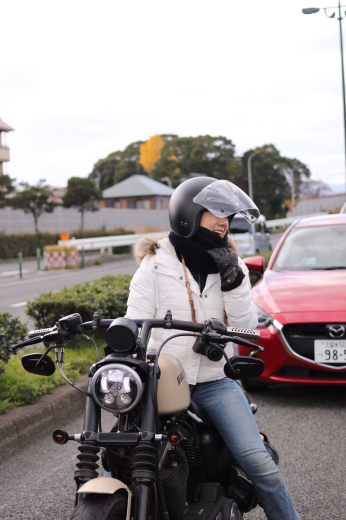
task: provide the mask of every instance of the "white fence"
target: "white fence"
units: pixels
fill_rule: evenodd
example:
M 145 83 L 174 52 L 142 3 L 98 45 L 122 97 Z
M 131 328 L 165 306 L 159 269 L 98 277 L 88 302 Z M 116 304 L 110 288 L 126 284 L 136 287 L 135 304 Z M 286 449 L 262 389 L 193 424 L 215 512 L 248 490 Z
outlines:
M 85 212 L 85 230 L 102 229 L 111 230 L 122 228 L 134 231 L 141 234 L 155 232 L 164 232 L 170 228 L 169 223 L 168 210 L 121 209 L 107 208 L 103 208 L 96 212 Z M 70 234 L 80 229 L 81 221 L 81 216 L 77 209 L 66 209 L 61 207 L 57 207 L 52 214 L 43 214 L 39 220 L 39 230 L 42 232 L 61 233 L 66 232 Z M 4 209 L 0 209 L 0 231 L 6 234 L 35 233 L 34 222 L 33 217 L 20 210 L 14 210 L 8 207 Z M 298 218 L 326 213 L 322 212 L 289 217 L 284 219 L 268 220 L 266 224 L 268 228 L 288 225 Z M 130 237 L 134 237 L 136 235 L 127 235 L 130 242 L 122 243 L 114 243 L 114 241 L 121 240 L 125 240 L 123 234 L 121 239 L 119 236 L 97 238 L 92 240 L 111 240 L 110 245 L 102 245 L 99 249 L 110 247 L 117 245 L 130 245 L 134 243 Z
M 159 231 L 169 229 L 168 210 L 160 210 L 125 209 L 103 208 L 95 212 L 86 212 L 84 215 L 84 227 L 86 230 L 103 229 L 112 230 L 118 228 L 123 228 L 134 231 L 137 233 L 144 233 L 150 231 Z M 57 207 L 52 214 L 46 213 L 39 218 L 38 225 L 41 232 L 61 233 L 66 232 L 70 234 L 80 229 L 81 225 L 81 213 L 76 209 L 69 209 Z M 20 210 L 14 210 L 8 207 L 4 209 L 0 209 L 0 231 L 6 234 L 35 233 L 34 220 L 30 214 L 26 214 Z
M 346 193 L 342 193 L 338 194 L 334 194 L 320 197 L 316 197 L 304 198 L 298 200 L 293 208 L 291 208 L 287 215 L 290 217 L 300 217 L 310 213 L 334 211 L 342 207 L 346 200 Z

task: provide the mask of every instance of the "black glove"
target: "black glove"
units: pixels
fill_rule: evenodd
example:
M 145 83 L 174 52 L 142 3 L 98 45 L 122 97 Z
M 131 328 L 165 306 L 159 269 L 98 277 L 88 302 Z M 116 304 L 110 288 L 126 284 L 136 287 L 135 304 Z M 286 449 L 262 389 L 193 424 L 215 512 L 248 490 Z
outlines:
M 225 292 L 238 287 L 241 283 L 245 276 L 242 270 L 238 264 L 238 255 L 228 247 L 221 247 L 208 250 L 208 252 L 213 258 L 218 269 L 220 273 L 221 279 L 221 290 Z

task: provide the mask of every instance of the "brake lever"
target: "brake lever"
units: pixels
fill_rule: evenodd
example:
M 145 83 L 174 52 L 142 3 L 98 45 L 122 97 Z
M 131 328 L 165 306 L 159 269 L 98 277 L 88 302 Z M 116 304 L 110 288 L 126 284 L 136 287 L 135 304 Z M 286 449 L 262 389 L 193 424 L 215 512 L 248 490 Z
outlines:
M 251 348 L 252 349 L 256 349 L 261 352 L 263 352 L 264 348 L 249 341 L 245 339 L 241 338 L 237 336 L 227 336 L 210 333 L 205 336 L 207 337 L 209 341 L 213 341 L 216 343 L 224 344 L 228 342 L 233 342 L 239 345 Z
M 229 341 L 231 341 L 239 345 L 251 348 L 261 352 L 264 352 L 265 349 L 259 345 L 254 344 L 242 338 L 240 338 L 236 336 L 232 336 Z

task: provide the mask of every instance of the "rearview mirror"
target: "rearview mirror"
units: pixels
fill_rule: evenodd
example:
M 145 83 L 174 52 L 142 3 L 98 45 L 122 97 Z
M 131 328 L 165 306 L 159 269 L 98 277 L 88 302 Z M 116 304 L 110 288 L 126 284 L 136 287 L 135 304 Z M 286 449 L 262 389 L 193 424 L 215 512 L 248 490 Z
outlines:
M 239 373 L 235 375 L 232 373 L 227 362 L 224 366 L 224 371 L 226 376 L 231 379 L 248 379 L 260 376 L 263 372 L 265 367 L 264 362 L 260 359 L 252 357 L 244 356 L 236 356 L 228 360 L 231 364 L 234 371 Z
M 51 358 L 47 356 L 43 358 L 38 367 L 37 365 L 38 361 L 42 358 L 43 353 L 32 353 L 34 354 L 29 354 L 23 357 L 21 361 L 24 369 L 28 372 L 38 375 L 46 376 L 50 376 L 54 374 L 55 370 L 55 366 L 54 362 Z
M 263 274 L 265 269 L 265 261 L 263 257 L 261 256 L 255 256 L 253 257 L 248 257 L 243 259 L 244 263 L 248 267 L 249 271 L 252 271 L 258 273 Z

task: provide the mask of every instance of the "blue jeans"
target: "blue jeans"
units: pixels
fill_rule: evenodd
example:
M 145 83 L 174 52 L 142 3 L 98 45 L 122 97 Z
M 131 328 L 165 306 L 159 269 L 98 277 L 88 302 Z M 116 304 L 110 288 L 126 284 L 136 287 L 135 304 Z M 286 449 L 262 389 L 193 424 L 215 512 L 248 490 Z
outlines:
M 194 387 L 192 399 L 205 410 L 227 444 L 240 467 L 252 481 L 255 487 L 257 495 L 264 510 L 268 520 L 300 520 L 281 475 L 277 467 L 268 453 L 262 441 L 254 418 L 244 393 L 238 383 L 226 378 L 220 380 L 198 384 Z

